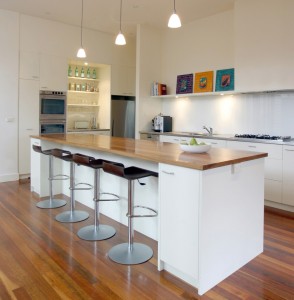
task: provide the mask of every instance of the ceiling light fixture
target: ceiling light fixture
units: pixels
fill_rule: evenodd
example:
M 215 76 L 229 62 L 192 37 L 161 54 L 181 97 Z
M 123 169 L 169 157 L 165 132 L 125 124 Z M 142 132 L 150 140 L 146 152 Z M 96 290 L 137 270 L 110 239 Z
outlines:
M 122 0 L 121 0 L 120 7 L 120 29 L 119 33 L 116 38 L 115 43 L 117 45 L 125 45 L 126 43 L 126 41 L 124 35 L 122 34 L 121 27 L 122 11 Z
M 82 1 L 82 8 L 81 23 L 81 48 L 78 50 L 77 55 L 78 58 L 86 58 L 86 54 L 84 49 L 83 46 L 83 34 L 82 36 L 83 32 L 82 28 L 83 22 L 83 0 Z
M 173 13 L 169 19 L 168 23 L 168 27 L 171 28 L 177 28 L 181 27 L 181 22 L 179 17 L 176 13 L 175 4 L 175 0 L 174 1 L 174 9 Z

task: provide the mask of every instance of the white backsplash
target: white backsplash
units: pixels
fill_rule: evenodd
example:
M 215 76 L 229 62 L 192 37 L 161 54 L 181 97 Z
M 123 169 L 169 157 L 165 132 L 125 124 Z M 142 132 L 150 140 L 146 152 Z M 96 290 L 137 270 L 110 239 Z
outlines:
M 162 114 L 173 116 L 173 131 L 203 131 L 202 126 L 212 127 L 215 133 L 227 134 L 244 133 L 260 134 L 281 135 L 289 135 L 294 136 L 294 93 L 268 93 L 248 94 L 228 96 L 203 96 L 186 98 L 170 99 L 164 99 L 162 105 Z

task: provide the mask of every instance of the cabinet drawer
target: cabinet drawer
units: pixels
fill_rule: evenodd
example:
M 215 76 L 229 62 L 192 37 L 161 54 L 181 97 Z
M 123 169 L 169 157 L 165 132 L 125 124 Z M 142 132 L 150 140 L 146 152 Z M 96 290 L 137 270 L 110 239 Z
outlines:
M 225 140 L 209 139 L 197 138 L 198 143 L 199 142 L 202 142 L 211 144 L 212 147 L 216 147 L 225 148 L 227 145 L 227 141 Z
M 165 135 L 161 135 L 160 137 L 160 141 L 163 142 L 175 143 L 188 142 L 190 141 L 190 138 L 186 137 L 174 136 Z
M 264 152 L 268 153 L 268 158 L 281 159 L 282 159 L 283 152 L 282 145 L 265 144 L 259 143 L 246 142 L 232 141 L 228 141 L 227 144 L 228 147 L 233 149 L 237 149 L 249 151 L 260 152 Z
M 148 140 L 159 141 L 159 135 L 155 134 L 144 133 L 143 135 L 141 132 L 140 137 L 140 139 L 144 140 Z
M 271 201 L 279 203 L 282 203 L 282 182 L 268 179 L 265 179 L 265 199 Z

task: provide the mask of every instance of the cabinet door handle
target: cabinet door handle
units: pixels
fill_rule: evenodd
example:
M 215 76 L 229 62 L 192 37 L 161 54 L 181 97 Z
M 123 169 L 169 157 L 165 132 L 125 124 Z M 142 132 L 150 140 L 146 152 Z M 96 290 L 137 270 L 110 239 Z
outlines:
M 250 148 L 256 148 L 256 146 L 247 146 Z
M 289 149 L 283 149 L 286 151 L 293 152 L 294 150 L 293 148 L 293 150 Z
M 162 170 L 162 173 L 164 173 L 168 175 L 175 175 L 175 173 L 174 172 L 170 172 Z
M 216 142 L 211 142 L 211 144 L 219 144 Z

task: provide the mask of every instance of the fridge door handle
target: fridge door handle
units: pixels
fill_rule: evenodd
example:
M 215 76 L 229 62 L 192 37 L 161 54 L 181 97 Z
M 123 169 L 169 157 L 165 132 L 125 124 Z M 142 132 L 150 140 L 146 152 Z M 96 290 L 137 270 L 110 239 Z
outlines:
M 112 123 L 111 136 L 114 136 L 114 120 L 113 118 Z

